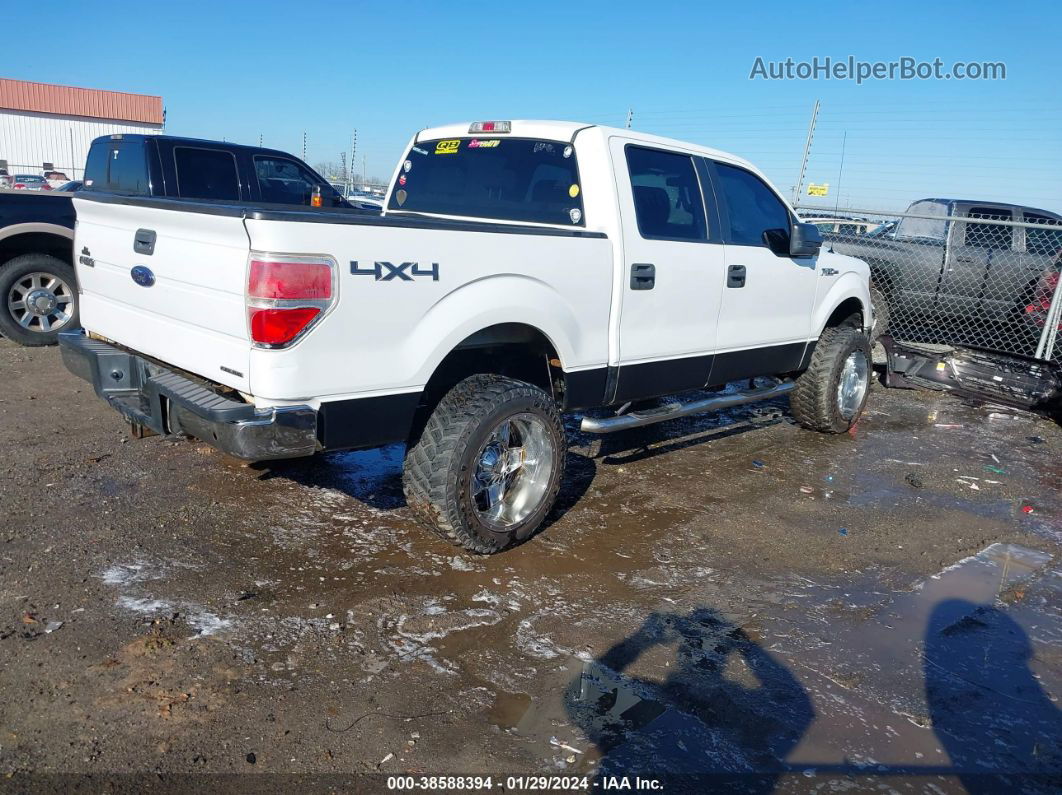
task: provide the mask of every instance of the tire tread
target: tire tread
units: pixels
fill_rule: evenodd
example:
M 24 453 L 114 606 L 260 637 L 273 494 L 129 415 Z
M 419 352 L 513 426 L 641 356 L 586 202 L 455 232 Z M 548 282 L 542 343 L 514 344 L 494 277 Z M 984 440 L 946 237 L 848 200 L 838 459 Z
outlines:
M 465 379 L 452 388 L 436 406 L 416 443 L 407 450 L 403 475 L 403 488 L 407 504 L 417 521 L 448 542 L 478 554 L 496 553 L 516 543 L 516 538 L 504 543 L 491 543 L 473 534 L 468 527 L 471 517 L 465 516 L 454 483 L 464 447 L 485 417 L 515 397 L 539 398 L 553 421 L 562 428 L 560 417 L 551 398 L 538 387 L 500 375 L 480 374 Z M 552 504 L 558 490 L 560 477 L 556 477 L 551 491 L 544 498 Z M 557 461 L 559 467 L 563 467 L 565 453 L 562 432 Z
M 839 366 L 838 358 L 852 345 L 853 338 L 863 338 L 864 350 L 870 363 L 869 344 L 860 329 L 846 323 L 835 327 L 826 328 L 820 337 L 807 370 L 798 377 L 795 388 L 790 394 L 791 412 L 802 427 L 826 433 L 842 433 L 859 418 L 859 411 L 851 423 L 838 423 L 840 416 L 834 404 L 835 372 Z

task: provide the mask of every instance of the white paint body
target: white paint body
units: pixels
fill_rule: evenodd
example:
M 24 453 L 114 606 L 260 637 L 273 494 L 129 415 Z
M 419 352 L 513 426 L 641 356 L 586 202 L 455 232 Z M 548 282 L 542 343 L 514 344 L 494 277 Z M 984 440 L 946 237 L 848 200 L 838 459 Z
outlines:
M 753 166 L 731 155 L 677 141 L 615 129 L 567 123 L 515 121 L 512 135 L 574 144 L 582 185 L 586 230 L 606 237 L 580 237 L 506 233 L 506 221 L 496 221 L 497 232 L 255 219 L 74 199 L 78 220 L 74 251 L 90 248 L 95 267 L 78 266 L 83 327 L 140 352 L 249 395 L 258 406 L 298 404 L 421 391 L 442 359 L 471 334 L 499 323 L 522 323 L 540 330 L 551 341 L 566 372 L 816 340 L 831 312 L 846 298 L 857 298 L 869 313 L 869 270 L 866 263 L 826 251 L 801 261 L 775 255 L 765 248 L 645 240 L 639 236 L 622 145 L 631 143 L 706 157 L 746 168 L 766 180 Z M 257 349 L 250 341 L 244 300 L 250 251 L 331 257 L 337 264 L 337 301 L 320 322 L 288 349 Z M 382 281 L 350 274 L 350 262 L 370 265 L 376 261 L 438 263 L 440 278 Z M 630 291 L 630 264 L 656 262 L 656 288 L 648 291 Z M 143 227 L 157 232 L 156 254 L 148 258 L 132 252 L 133 234 Z M 738 262 L 748 268 L 750 289 L 726 290 L 727 266 Z M 420 139 L 469 138 L 467 124 L 422 131 Z M 148 264 L 158 281 L 145 290 L 130 279 L 131 267 Z

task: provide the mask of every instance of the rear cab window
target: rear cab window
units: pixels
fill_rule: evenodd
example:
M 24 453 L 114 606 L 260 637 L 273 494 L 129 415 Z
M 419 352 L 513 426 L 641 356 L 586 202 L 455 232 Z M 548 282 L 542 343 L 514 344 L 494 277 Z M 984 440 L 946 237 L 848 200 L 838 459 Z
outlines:
M 174 146 L 173 155 L 177 178 L 178 195 L 183 198 L 209 199 L 237 201 L 241 200 L 241 193 L 235 156 L 230 152 L 225 150 L 187 146 Z
M 556 224 L 570 227 L 584 225 L 581 187 L 574 148 L 566 142 L 501 136 L 483 136 L 471 138 L 418 141 L 408 152 L 393 186 L 388 206 L 388 210 L 543 224 Z
M 628 145 L 625 150 L 639 232 L 642 238 L 702 242 L 707 240 L 707 226 L 700 185 L 692 156 L 638 146 Z
M 91 147 L 86 163 L 84 186 L 87 189 L 126 194 L 148 194 L 150 190 L 144 146 L 136 141 L 109 140 L 95 144 Z

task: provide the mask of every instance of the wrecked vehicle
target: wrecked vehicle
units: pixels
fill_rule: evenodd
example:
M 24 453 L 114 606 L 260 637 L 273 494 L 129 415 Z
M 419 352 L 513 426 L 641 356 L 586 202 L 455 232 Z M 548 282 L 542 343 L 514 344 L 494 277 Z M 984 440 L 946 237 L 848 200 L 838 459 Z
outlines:
M 137 428 L 149 433 L 191 435 L 247 461 L 406 442 L 404 491 L 412 513 L 445 539 L 477 553 L 494 553 L 529 538 L 547 517 L 558 493 L 567 446 L 560 412 L 608 406 L 610 415 L 582 419 L 583 431 L 603 433 L 787 394 L 800 424 L 829 434 L 847 431 L 864 411 L 871 373 L 869 268 L 858 259 L 820 250 L 821 238 L 750 163 L 723 152 L 628 130 L 565 122 L 493 121 L 426 129 L 412 138 L 394 173 L 383 216 L 326 208 L 314 212 L 232 200 L 187 201 L 91 192 L 76 195 L 83 332 L 61 335 L 64 362 Z M 758 376 L 777 377 L 769 386 L 704 396 L 703 388 Z M 638 401 L 694 391 L 693 397 L 643 409 Z
M 904 340 L 965 345 L 1031 356 L 1041 333 L 1028 309 L 1043 294 L 1045 283 L 1062 268 L 1062 216 L 1046 210 L 996 202 L 931 198 L 912 202 L 888 237 L 827 235 L 830 250 L 864 259 L 870 265 L 876 314 L 888 320 L 888 327 L 878 329 Z
M 967 347 L 897 342 L 886 334 L 880 338 L 888 357 L 885 378 L 886 387 L 947 391 L 961 397 L 992 401 L 1049 415 L 1062 415 L 1062 368 L 1058 364 L 1021 356 Z

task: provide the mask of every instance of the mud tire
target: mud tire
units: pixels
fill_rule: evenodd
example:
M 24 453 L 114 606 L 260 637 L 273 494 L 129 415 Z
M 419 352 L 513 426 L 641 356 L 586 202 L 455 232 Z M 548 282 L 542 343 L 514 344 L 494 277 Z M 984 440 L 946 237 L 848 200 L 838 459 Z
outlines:
M 403 488 L 408 506 L 418 521 L 448 542 L 479 554 L 493 554 L 526 541 L 539 529 L 555 503 L 563 474 L 566 446 L 564 427 L 553 398 L 537 386 L 499 375 L 479 374 L 465 379 L 452 388 L 437 404 L 419 436 L 407 450 L 403 475 Z M 470 489 L 478 455 L 490 434 L 505 419 L 520 414 L 532 414 L 544 423 L 554 458 L 547 484 L 538 504 L 527 516 L 513 525 L 502 528 L 484 521 L 477 510 Z
M 854 323 L 847 321 L 840 326 L 824 329 L 813 354 L 809 368 L 798 377 L 790 402 L 793 416 L 803 427 L 825 433 L 842 433 L 850 429 L 859 419 L 865 407 L 870 388 L 869 368 L 872 361 L 870 343 L 867 337 Z M 852 417 L 848 418 L 841 413 L 837 399 L 841 375 L 848 357 L 860 350 L 865 357 L 868 370 L 866 387 Z

